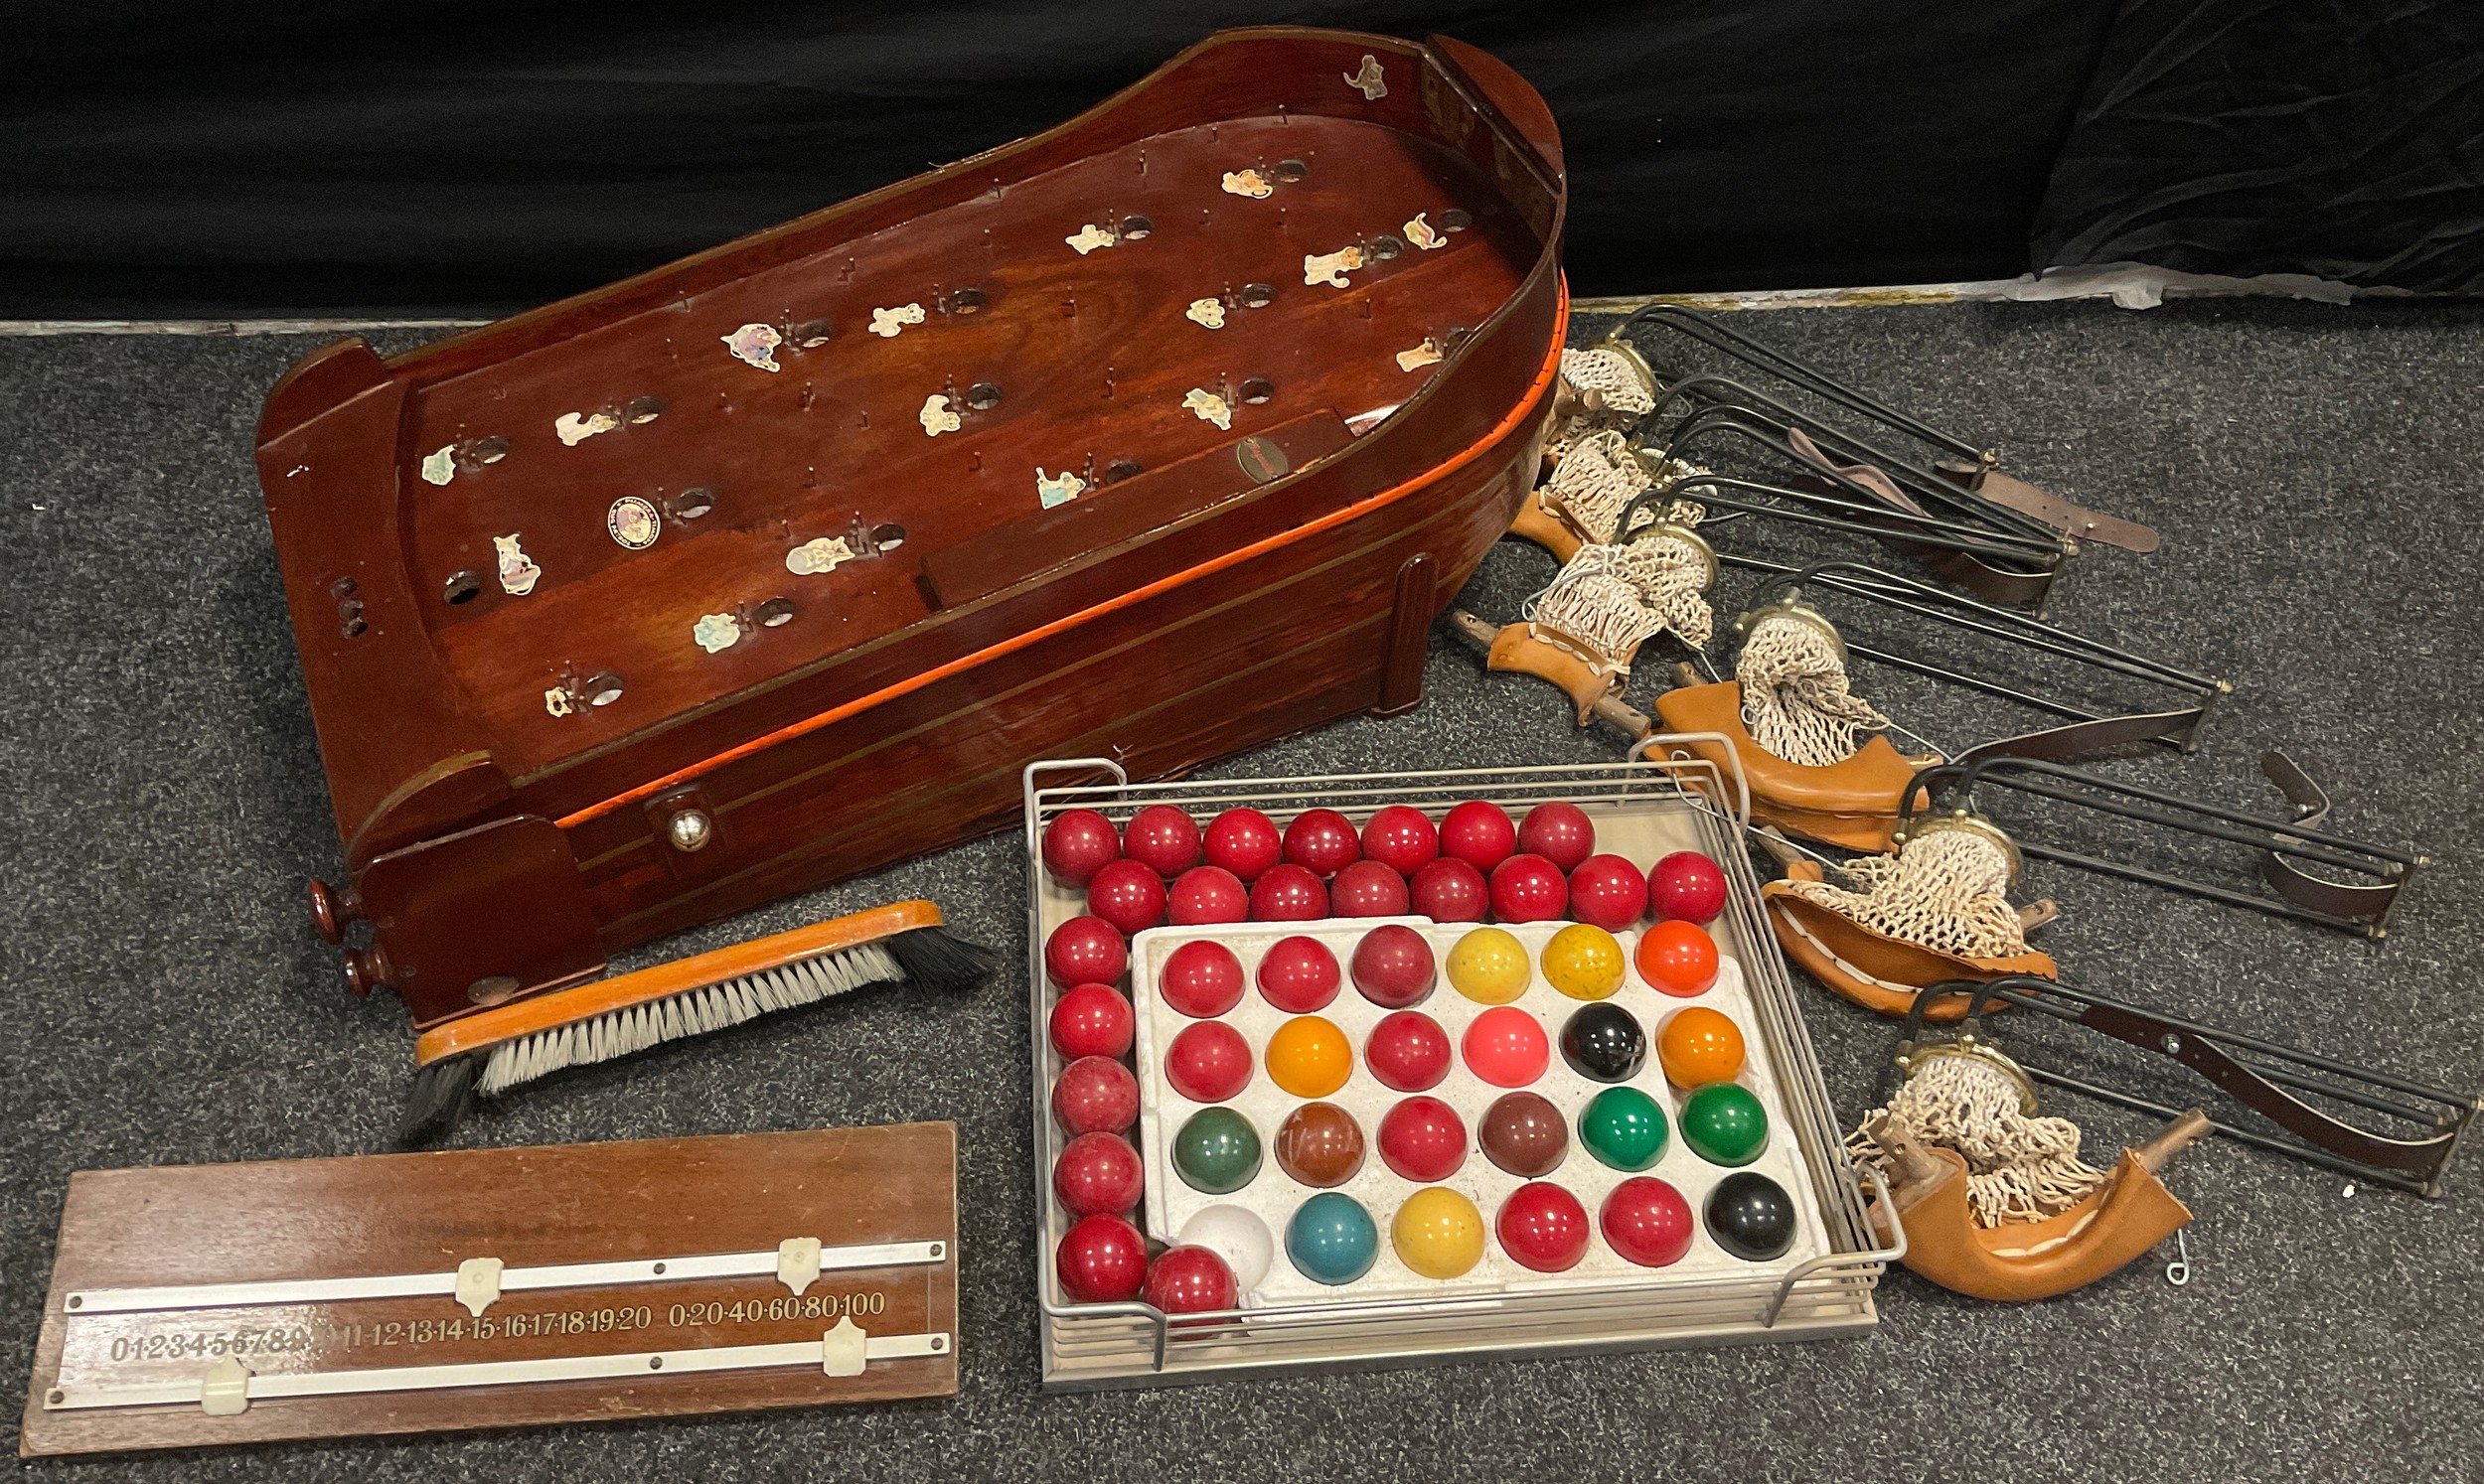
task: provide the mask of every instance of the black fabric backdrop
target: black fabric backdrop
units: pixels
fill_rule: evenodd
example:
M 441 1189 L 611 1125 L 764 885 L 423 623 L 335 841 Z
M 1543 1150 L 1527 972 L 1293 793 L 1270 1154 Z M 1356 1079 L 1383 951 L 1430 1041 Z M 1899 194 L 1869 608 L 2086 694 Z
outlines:
M 1570 264 L 1580 293 L 2006 276 L 2023 270 L 2026 229 L 2109 20 L 2112 0 L 1679 0 L 1666 4 L 1136 3 L 870 5 L 760 3 L 633 13 L 613 4 L 336 1 L 261 14 L 182 0 L 105 0 L 40 7 L 11 25 L 12 82 L 0 104 L 0 314 L 176 313 L 234 308 L 507 309 L 597 284 L 1043 127 L 1112 92 L 1216 26 L 1284 20 L 1420 36 L 1438 30 L 1494 50 L 1547 93 L 1564 128 L 1575 189 Z
M 849 5 L 773 1 L 668 10 L 566 0 L 438 0 L 418 7 L 359 0 L 260 10 L 178 0 L 0 3 L 0 316 L 130 316 L 282 312 L 467 313 L 520 307 L 638 270 L 1059 121 L 1220 25 L 1284 21 L 1459 36 L 1499 53 L 1547 93 L 1565 129 L 1575 193 L 1569 262 L 1580 293 L 1842 285 L 2010 276 L 2025 270 L 2041 207 L 2040 262 L 2152 258 L 2209 270 L 2302 270 L 2438 288 L 2484 285 L 2475 201 L 2480 110 L 2476 0 L 2406 0 L 2368 24 L 2354 0 L 2131 0 L 2116 23 L 2116 0 L 1672 0 L 1668 3 L 1135 3 Z
M 2143 262 L 2187 271 L 2238 274 L 2303 272 L 2340 281 L 2445 292 L 2484 289 L 2484 5 L 2474 0 L 2126 0 L 2098 66 L 2035 225 L 2037 263 Z

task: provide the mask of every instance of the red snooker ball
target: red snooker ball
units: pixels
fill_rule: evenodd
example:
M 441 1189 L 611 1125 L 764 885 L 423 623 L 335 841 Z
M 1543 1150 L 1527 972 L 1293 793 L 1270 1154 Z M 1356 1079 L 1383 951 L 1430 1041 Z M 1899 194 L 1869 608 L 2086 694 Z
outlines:
M 1081 809 L 1064 812 L 1047 824 L 1042 839 L 1041 855 L 1046 868 L 1055 876 L 1071 886 L 1085 886 L 1100 867 L 1121 856 L 1121 839 L 1108 819 L 1097 811 Z
M 1664 1180 L 1650 1176 L 1635 1176 L 1623 1181 L 1608 1195 L 1600 1211 L 1600 1224 L 1607 1242 L 1623 1259 L 1640 1266 L 1663 1267 L 1679 1261 L 1690 1249 L 1695 1229 L 1690 1207 L 1677 1189 Z
M 1328 916 L 1327 892 L 1320 877 L 1304 865 L 1288 862 L 1267 869 L 1252 885 L 1250 899 L 1251 921 L 1311 921 Z
M 1493 870 L 1488 883 L 1493 916 L 1498 922 L 1518 924 L 1561 919 L 1568 908 L 1568 886 L 1561 869 L 1550 860 L 1533 852 L 1512 855 Z
M 1503 1202 L 1494 1224 L 1501 1248 L 1520 1265 L 1539 1272 L 1561 1272 L 1578 1264 L 1588 1250 L 1591 1229 L 1585 1208 L 1570 1191 L 1549 1182 L 1537 1181 L 1520 1187 Z
M 1052 1008 L 1047 1023 L 1049 1040 L 1057 1053 L 1069 1061 L 1091 1056 L 1117 1058 L 1129 1052 L 1134 1039 L 1135 1015 L 1129 1001 L 1115 989 L 1103 983 L 1085 983 L 1066 990 Z
M 1343 917 L 1381 917 L 1404 916 L 1409 910 L 1410 897 L 1406 881 L 1393 867 L 1379 860 L 1368 858 L 1351 863 L 1340 870 L 1329 884 L 1328 891 L 1331 915 Z
M 1723 871 L 1713 859 L 1700 852 L 1687 850 L 1672 852 L 1657 861 L 1648 873 L 1647 894 L 1658 917 L 1705 925 L 1721 914 L 1727 904 L 1727 885 Z
M 1376 1138 L 1383 1162 L 1402 1178 L 1426 1184 L 1446 1179 L 1463 1165 L 1468 1149 L 1468 1130 L 1450 1104 L 1429 1096 L 1413 1096 L 1398 1103 L 1383 1115 Z
M 1565 873 L 1577 868 L 1595 849 L 1595 830 L 1592 822 L 1582 810 L 1569 803 L 1546 803 L 1531 809 L 1518 829 L 1518 846 L 1521 851 L 1546 857 Z
M 1214 1251 L 1201 1245 L 1173 1246 L 1158 1256 L 1148 1270 L 1141 1295 L 1146 1302 L 1170 1315 L 1235 1309 L 1239 1304 L 1239 1286 L 1228 1262 Z
M 1161 804 L 1144 807 L 1130 821 L 1124 830 L 1123 855 L 1155 870 L 1160 877 L 1168 879 L 1198 863 L 1201 846 L 1200 830 L 1188 815 L 1173 806 Z
M 1386 924 L 1366 932 L 1354 949 L 1350 963 L 1350 976 L 1363 997 L 1384 1008 L 1399 1009 L 1418 1004 L 1431 993 L 1435 979 L 1435 960 L 1429 944 L 1417 930 L 1402 924 Z
M 1126 858 L 1105 864 L 1088 883 L 1089 912 L 1127 936 L 1162 924 L 1168 901 L 1164 881 L 1152 866 L 1138 860 Z
M 1646 909 L 1648 893 L 1645 879 L 1630 861 L 1615 853 L 1592 855 L 1571 873 L 1569 884 L 1569 910 L 1572 918 L 1617 933 L 1636 924 Z
M 1282 838 L 1276 826 L 1266 815 L 1249 807 L 1225 810 L 1211 821 L 1203 837 L 1203 857 L 1206 863 L 1228 871 L 1241 881 L 1249 883 L 1282 858 Z
M 1165 1081 L 1182 1097 L 1197 1104 L 1220 1104 L 1239 1094 L 1248 1085 L 1254 1072 L 1251 1048 L 1239 1032 L 1222 1021 L 1207 1020 L 1189 1025 L 1174 1037 L 1164 1056 Z
M 1483 872 L 1468 860 L 1446 855 L 1426 863 L 1414 875 L 1409 884 L 1411 910 L 1439 922 L 1481 922 L 1489 906 L 1489 889 Z
M 1364 1063 L 1378 1081 L 1395 1092 L 1424 1093 L 1439 1085 L 1451 1068 L 1451 1045 L 1445 1032 L 1433 1018 L 1413 1010 L 1398 1010 L 1382 1018 L 1372 1029 L 1365 1044 Z
M 1225 945 L 1208 939 L 1181 944 L 1166 956 L 1158 978 L 1158 993 L 1168 1006 L 1188 1017 L 1202 1019 L 1222 1015 L 1241 1000 L 1245 979 L 1238 958 Z
M 1069 918 L 1053 930 L 1045 945 L 1046 973 L 1055 983 L 1067 986 L 1085 983 L 1112 983 L 1120 978 L 1128 964 L 1127 948 L 1122 934 L 1110 924 L 1090 914 Z
M 1518 831 L 1505 812 L 1493 804 L 1472 800 L 1454 807 L 1446 816 L 1440 828 L 1440 847 L 1443 855 L 1467 862 L 1486 874 L 1517 850 Z
M 1402 877 L 1412 873 L 1441 852 L 1438 832 L 1430 818 L 1421 811 L 1408 806 L 1394 805 L 1380 808 L 1366 823 L 1359 838 L 1362 857 L 1383 863 Z
M 1701 927 L 1685 921 L 1671 920 L 1654 924 L 1641 937 L 1633 953 L 1634 965 L 1641 978 L 1660 991 L 1680 998 L 1701 995 L 1717 981 L 1720 965 L 1718 951 L 1712 938 Z
M 1181 873 L 1168 890 L 1168 921 L 1176 926 L 1246 922 L 1249 910 L 1249 895 L 1241 880 L 1228 870 L 1214 866 L 1199 866 Z
M 1320 1011 L 1335 998 L 1342 980 L 1341 967 L 1330 950 L 1317 939 L 1298 935 L 1279 940 L 1263 957 L 1256 975 L 1262 997 L 1278 1009 L 1293 1015 Z
M 1118 1134 L 1130 1128 L 1138 1115 L 1140 1095 L 1136 1079 L 1127 1067 L 1107 1056 L 1095 1055 L 1070 1062 L 1054 1085 L 1051 1104 L 1055 1119 L 1073 1136 L 1094 1133 Z
M 1088 1132 L 1071 1139 L 1058 1157 L 1053 1175 L 1053 1193 L 1063 1208 L 1075 1216 L 1118 1215 L 1136 1208 L 1144 1190 L 1144 1167 L 1135 1149 L 1126 1140 L 1114 1133 Z
M 1055 1271 L 1063 1294 L 1075 1303 L 1123 1302 L 1140 1294 L 1148 1265 L 1145 1241 L 1136 1228 L 1118 1215 L 1094 1215 L 1073 1223 L 1055 1252 Z
M 1286 828 L 1283 838 L 1284 860 L 1306 868 L 1324 879 L 1360 857 L 1360 846 L 1356 831 L 1344 816 L 1332 810 L 1315 809 L 1298 816 Z

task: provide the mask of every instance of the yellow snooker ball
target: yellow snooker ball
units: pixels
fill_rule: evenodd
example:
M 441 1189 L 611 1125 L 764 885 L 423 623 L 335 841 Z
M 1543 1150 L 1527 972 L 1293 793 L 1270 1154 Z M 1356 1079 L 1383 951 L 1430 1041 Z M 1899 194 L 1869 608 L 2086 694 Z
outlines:
M 1419 1190 L 1400 1207 L 1390 1227 L 1392 1246 L 1400 1260 L 1415 1273 L 1437 1280 L 1455 1279 L 1469 1272 L 1479 1261 L 1484 1247 L 1484 1225 L 1476 1207 L 1468 1197 L 1448 1187 L 1434 1186 Z
M 1623 985 L 1627 958 L 1614 934 L 1589 924 L 1574 924 L 1560 930 L 1546 943 L 1541 960 L 1545 978 L 1556 990 L 1575 999 L 1593 1001 L 1608 998 Z
M 1269 1037 L 1263 1057 L 1268 1075 L 1282 1090 L 1300 1099 L 1323 1099 L 1339 1090 L 1351 1076 L 1352 1052 L 1344 1032 L 1331 1021 L 1320 1015 L 1304 1015 L 1288 1020 Z
M 1483 927 L 1468 932 L 1452 947 L 1445 968 L 1452 986 L 1470 1000 L 1488 1005 L 1505 1004 L 1521 996 L 1530 982 L 1531 969 L 1526 950 L 1515 936 L 1497 927 Z

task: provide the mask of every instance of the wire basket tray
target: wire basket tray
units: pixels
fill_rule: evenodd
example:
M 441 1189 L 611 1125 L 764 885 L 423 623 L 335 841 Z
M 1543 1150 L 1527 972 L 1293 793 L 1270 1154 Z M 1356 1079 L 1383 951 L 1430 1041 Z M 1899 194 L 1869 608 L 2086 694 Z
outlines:
M 1609 1350 L 1784 1341 L 1857 1334 L 1876 1326 L 1875 1285 L 1904 1246 L 1882 1241 L 1868 1217 L 1864 1178 L 1849 1161 L 1782 955 L 1764 920 L 1742 836 L 1748 822 L 1748 789 L 1738 769 L 1721 769 L 1681 745 L 1724 738 L 1648 736 L 1626 763 L 1133 784 L 1112 759 L 1039 760 L 1024 769 L 1024 835 L 1029 871 L 1028 962 L 1037 1225 L 1034 1235 L 1043 1384 L 1047 1390 L 1086 1390 L 1323 1370 L 1352 1370 L 1486 1357 L 1533 1358 Z M 1710 929 L 1742 965 L 1763 1049 L 1778 1079 L 1830 1251 L 1784 1273 L 1690 1279 L 1662 1272 L 1575 1291 L 1469 1295 L 1413 1302 L 1396 1295 L 1262 1306 L 1172 1319 L 1143 1302 L 1073 1304 L 1059 1289 L 1051 1253 L 1067 1223 L 1051 1197 L 1049 1175 L 1066 1137 L 1049 1116 L 1050 1089 L 1060 1061 L 1048 1043 L 1043 944 L 1053 926 L 1085 909 L 1078 896 L 1050 881 L 1039 859 L 1043 827 L 1067 809 L 1095 809 L 1120 827 L 1144 806 L 1168 803 L 1203 819 L 1226 808 L 1255 807 L 1282 824 L 1307 809 L 1334 809 L 1359 825 L 1384 805 L 1410 805 L 1435 817 L 1466 800 L 1486 800 L 1515 815 L 1546 801 L 1572 802 L 1598 820 L 1653 821 L 1676 848 L 1696 848 L 1720 863 L 1729 881 L 1729 907 Z

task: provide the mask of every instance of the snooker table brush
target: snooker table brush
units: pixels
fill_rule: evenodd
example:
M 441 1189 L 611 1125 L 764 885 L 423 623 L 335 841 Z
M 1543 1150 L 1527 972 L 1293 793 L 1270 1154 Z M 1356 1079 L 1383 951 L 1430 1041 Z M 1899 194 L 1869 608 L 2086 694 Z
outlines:
M 612 1060 L 878 983 L 908 982 L 943 991 L 968 989 L 988 976 L 997 962 L 992 952 L 947 933 L 937 904 L 919 899 L 885 906 L 470 1014 L 428 1031 L 416 1042 L 417 1073 L 399 1138 L 408 1147 L 448 1133 L 475 1104 L 565 1068 Z

